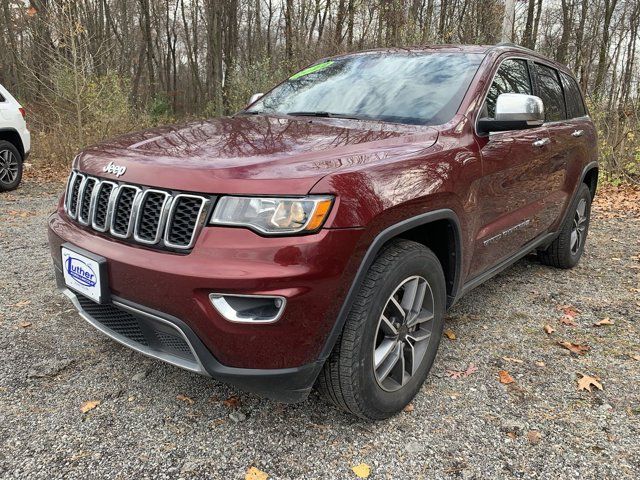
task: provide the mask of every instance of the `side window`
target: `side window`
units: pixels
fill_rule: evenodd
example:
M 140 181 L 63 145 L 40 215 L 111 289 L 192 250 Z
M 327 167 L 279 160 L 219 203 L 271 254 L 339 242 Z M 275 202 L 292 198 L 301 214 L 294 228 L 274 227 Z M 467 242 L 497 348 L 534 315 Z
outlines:
M 503 93 L 515 93 L 532 94 L 531 84 L 526 60 L 516 59 L 509 59 L 502 62 L 495 75 L 493 82 L 488 91 L 483 110 L 481 115 L 486 117 L 495 118 L 495 107 L 498 96 Z
M 566 116 L 564 98 L 557 71 L 550 67 L 536 63 L 534 64 L 538 79 L 539 96 L 543 100 L 545 112 L 545 120 L 549 122 L 554 121 L 564 120 Z
M 587 115 L 581 92 L 575 79 L 562 72 L 560 74 L 564 88 L 567 110 L 567 118 L 575 118 Z

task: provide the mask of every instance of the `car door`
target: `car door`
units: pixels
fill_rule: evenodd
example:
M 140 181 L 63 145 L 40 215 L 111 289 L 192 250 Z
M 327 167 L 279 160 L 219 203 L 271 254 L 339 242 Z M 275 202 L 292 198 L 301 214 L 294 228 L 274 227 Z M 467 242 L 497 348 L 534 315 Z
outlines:
M 550 142 L 549 147 L 551 154 L 548 164 L 546 189 L 545 208 L 541 213 L 540 222 L 542 230 L 546 231 L 557 223 L 566 204 L 570 199 L 575 181 L 570 181 L 567 174 L 581 163 L 576 146 L 579 141 L 579 136 L 583 135 L 584 131 L 576 133 L 576 126 L 567 111 L 567 106 L 565 98 L 565 89 L 561 81 L 560 72 L 553 67 L 536 61 L 533 63 L 534 83 L 536 94 L 542 99 L 545 106 L 545 126 L 548 130 Z
M 522 130 L 507 131 L 477 136 L 482 162 L 482 178 L 478 183 L 478 226 L 474 242 L 475 246 L 469 272 L 471 279 L 519 251 L 523 246 L 538 236 L 544 229 L 543 220 L 549 188 L 550 162 L 553 152 L 547 126 L 541 126 Z M 530 62 L 524 58 L 507 58 L 499 64 L 479 115 L 492 118 L 495 113 L 495 105 L 498 95 L 505 93 L 535 94 Z

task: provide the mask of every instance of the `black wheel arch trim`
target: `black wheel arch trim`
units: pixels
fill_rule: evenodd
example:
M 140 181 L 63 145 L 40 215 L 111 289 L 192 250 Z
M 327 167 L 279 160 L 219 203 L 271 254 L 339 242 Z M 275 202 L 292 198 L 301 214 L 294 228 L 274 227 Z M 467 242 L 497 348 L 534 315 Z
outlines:
M 343 328 L 358 291 L 364 279 L 369 268 L 373 263 L 380 250 L 387 242 L 416 227 L 423 226 L 441 220 L 449 220 L 453 226 L 455 245 L 455 269 L 452 289 L 447 299 L 447 306 L 452 306 L 462 289 L 462 236 L 460 224 L 457 214 L 452 209 L 440 209 L 408 218 L 388 227 L 377 235 L 370 245 L 362 260 L 339 312 L 333 327 L 326 340 L 319 357 L 320 361 L 324 362 L 330 355 Z
M 599 161 L 591 161 L 584 167 L 582 172 L 581 177 L 580 183 L 584 183 L 586 177 L 591 171 L 595 169 L 599 172 Z M 598 179 L 596 176 L 596 182 L 594 186 L 593 193 L 594 198 L 597 189 L 597 185 Z M 575 187 L 574 197 L 577 191 L 579 184 Z
M 29 154 L 29 152 L 25 152 L 24 147 L 21 136 L 15 128 L 5 127 L 0 129 L 0 133 L 9 132 L 16 135 L 19 143 L 16 145 L 14 144 L 15 148 L 17 149 L 21 156 L 21 160 L 24 161 Z M 13 142 L 6 140 L 7 141 L 13 144 Z

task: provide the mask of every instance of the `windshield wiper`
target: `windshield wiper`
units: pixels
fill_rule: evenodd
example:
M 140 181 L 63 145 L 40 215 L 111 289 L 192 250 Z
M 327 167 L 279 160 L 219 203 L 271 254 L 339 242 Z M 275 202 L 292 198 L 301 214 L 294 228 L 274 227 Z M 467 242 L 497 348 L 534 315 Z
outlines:
M 292 116 L 309 116 L 314 117 L 333 118 L 350 119 L 359 120 L 363 120 L 363 118 L 357 116 L 345 114 L 328 112 L 324 111 L 295 111 L 293 112 L 287 112 L 287 115 Z

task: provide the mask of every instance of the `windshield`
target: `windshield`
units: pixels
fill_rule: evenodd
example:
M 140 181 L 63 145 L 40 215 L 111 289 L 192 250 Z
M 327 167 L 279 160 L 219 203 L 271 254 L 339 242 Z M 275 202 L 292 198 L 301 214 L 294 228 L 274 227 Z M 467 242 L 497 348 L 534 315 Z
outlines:
M 263 113 L 336 117 L 343 117 L 422 125 L 436 125 L 446 123 L 454 116 L 465 92 L 482 59 L 483 54 L 453 53 L 407 53 L 402 54 L 374 53 L 337 58 L 317 64 L 297 73 L 263 97 L 245 112 L 255 114 Z

